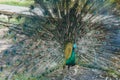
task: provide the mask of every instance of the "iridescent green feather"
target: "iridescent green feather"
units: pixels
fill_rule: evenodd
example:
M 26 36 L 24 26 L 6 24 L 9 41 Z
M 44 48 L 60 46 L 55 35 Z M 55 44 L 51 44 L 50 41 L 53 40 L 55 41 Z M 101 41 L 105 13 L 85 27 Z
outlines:
M 70 59 L 69 57 L 66 61 L 66 65 L 70 65 L 71 66 L 75 65 L 75 53 L 73 49 L 70 57 Z

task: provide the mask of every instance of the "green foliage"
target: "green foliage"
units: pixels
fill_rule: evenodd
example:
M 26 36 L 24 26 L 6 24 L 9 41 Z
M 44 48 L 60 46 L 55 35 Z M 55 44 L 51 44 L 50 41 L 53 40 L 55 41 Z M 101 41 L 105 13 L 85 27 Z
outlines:
M 3 0 L 5 1 L 0 1 L 0 4 L 4 4 L 17 6 L 29 6 L 35 2 L 33 0 L 29 1 L 19 1 L 19 2 L 15 0 Z

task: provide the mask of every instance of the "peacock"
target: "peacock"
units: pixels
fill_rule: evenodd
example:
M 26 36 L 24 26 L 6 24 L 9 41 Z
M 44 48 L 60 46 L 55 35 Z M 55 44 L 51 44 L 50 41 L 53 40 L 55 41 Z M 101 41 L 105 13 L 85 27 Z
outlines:
M 68 65 L 68 70 L 70 66 L 74 66 L 76 63 L 75 59 L 75 55 L 76 53 L 75 52 L 76 44 L 68 43 L 65 48 L 65 52 L 64 50 L 65 56 L 65 60 L 66 58 L 65 64 Z
M 16 26 L 14 25 L 10 27 L 7 35 L 12 35 L 10 38 L 14 40 L 15 44 L 7 50 L 3 51 L 3 55 L 2 59 L 6 65 L 8 65 L 9 74 L 6 75 L 6 79 L 11 80 L 15 79 L 17 77 L 22 76 L 31 76 L 26 79 L 27 80 L 35 80 L 52 80 L 54 76 L 54 80 L 68 80 L 65 76 L 73 77 L 77 80 L 87 80 L 89 79 L 82 79 L 82 75 L 80 73 L 86 73 L 84 75 L 86 75 L 90 72 L 92 76 L 92 74 L 91 70 L 98 70 L 98 74 L 100 71 L 107 72 L 104 76 L 103 80 L 107 78 L 116 79 L 114 78 L 120 79 L 120 73 L 119 75 L 120 65 L 120 41 L 119 37 L 120 31 L 120 17 L 114 13 L 114 10 L 120 11 L 116 7 L 117 5 L 116 0 L 34 0 L 35 4 L 31 5 L 30 8 L 31 16 L 28 16 L 20 17 L 22 23 Z M 77 73 L 73 76 L 68 73 L 75 67 L 75 73 Z M 96 78 L 92 79 L 92 77 L 88 77 L 90 78 L 89 80 L 96 80 Z M 68 69 L 64 68 L 68 65 Z M 79 66 L 79 69 L 76 68 L 76 66 Z M 79 70 L 83 69 L 84 69 L 83 72 Z M 84 72 L 87 68 L 87 73 Z

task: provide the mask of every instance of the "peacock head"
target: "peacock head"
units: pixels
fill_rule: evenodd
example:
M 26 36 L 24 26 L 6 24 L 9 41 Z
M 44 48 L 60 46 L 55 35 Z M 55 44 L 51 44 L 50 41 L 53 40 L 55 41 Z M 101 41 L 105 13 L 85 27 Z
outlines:
M 78 48 L 77 47 L 76 43 L 74 43 L 73 46 L 74 49 Z

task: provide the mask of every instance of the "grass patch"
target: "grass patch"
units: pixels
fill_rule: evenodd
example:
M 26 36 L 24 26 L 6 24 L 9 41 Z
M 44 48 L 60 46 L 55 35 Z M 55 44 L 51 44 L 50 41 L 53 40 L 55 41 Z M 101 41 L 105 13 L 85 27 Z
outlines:
M 4 4 L 17 6 L 26 6 L 27 7 L 34 3 L 34 1 L 33 0 L 23 1 L 11 0 L 0 0 L 0 4 Z
M 4 28 L 4 26 L 2 25 L 0 25 L 0 29 Z

